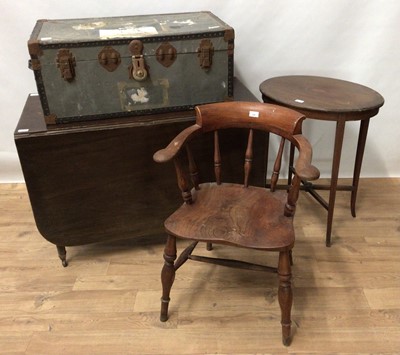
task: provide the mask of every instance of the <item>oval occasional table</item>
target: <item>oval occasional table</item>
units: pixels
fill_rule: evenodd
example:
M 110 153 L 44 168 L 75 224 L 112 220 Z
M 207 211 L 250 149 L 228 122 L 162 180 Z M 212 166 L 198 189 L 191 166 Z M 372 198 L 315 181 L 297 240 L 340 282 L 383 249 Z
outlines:
M 288 107 L 303 113 L 308 118 L 336 122 L 336 128 L 330 185 L 319 185 L 303 182 L 305 190 L 311 194 L 328 212 L 327 220 L 326 245 L 331 246 L 331 237 L 333 217 L 336 194 L 337 190 L 351 191 L 351 216 L 356 217 L 355 207 L 360 174 L 370 118 L 378 114 L 379 109 L 384 103 L 383 97 L 375 91 L 365 86 L 347 81 L 323 77 L 295 75 L 271 78 L 261 83 L 260 88 L 264 102 L 276 104 Z M 338 179 L 341 153 L 346 121 L 360 121 L 360 128 L 356 153 L 352 185 L 338 185 Z M 315 190 L 329 190 L 329 200 L 327 203 Z M 293 165 L 293 148 L 292 146 L 289 164 L 291 170 Z M 289 173 L 289 184 L 291 175 Z

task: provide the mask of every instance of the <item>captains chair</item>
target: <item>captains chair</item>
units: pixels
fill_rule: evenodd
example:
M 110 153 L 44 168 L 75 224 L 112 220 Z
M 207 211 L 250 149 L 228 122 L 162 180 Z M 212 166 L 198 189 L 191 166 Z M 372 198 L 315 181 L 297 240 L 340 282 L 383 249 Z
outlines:
M 166 148 L 158 151 L 154 155 L 154 161 L 161 163 L 173 160 L 177 176 L 177 180 L 184 202 L 164 223 L 167 239 L 164 254 L 164 264 L 161 276 L 162 280 L 161 321 L 168 320 L 168 307 L 170 300 L 170 291 L 177 271 L 188 259 L 214 263 L 241 268 L 270 271 L 278 274 L 279 283 L 278 296 L 281 312 L 282 338 L 285 345 L 290 344 L 292 295 L 291 284 L 291 251 L 294 245 L 295 237 L 293 221 L 301 180 L 316 180 L 319 176 L 319 171 L 311 165 L 312 149 L 305 137 L 301 134 L 303 115 L 295 111 L 286 108 L 268 104 L 249 102 L 225 102 L 196 106 L 196 123 L 182 131 Z M 280 142 L 269 189 L 250 185 L 253 154 L 253 140 L 254 130 L 259 130 L 280 136 Z M 247 141 L 244 156 L 243 184 L 223 182 L 224 166 L 221 157 L 219 130 L 237 128 L 246 130 Z M 212 249 L 212 244 L 224 244 L 238 247 L 278 252 L 279 256 L 277 268 L 252 264 L 242 261 L 213 258 L 191 254 L 198 242 L 206 242 L 208 251 Z M 200 174 L 190 146 L 191 141 L 208 131 L 213 137 L 214 153 L 210 163 L 214 165 L 215 180 L 210 182 L 200 182 Z M 287 191 L 275 190 L 286 139 L 298 149 L 298 156 L 293 172 L 292 182 Z M 177 260 L 176 237 L 193 241 L 180 255 Z

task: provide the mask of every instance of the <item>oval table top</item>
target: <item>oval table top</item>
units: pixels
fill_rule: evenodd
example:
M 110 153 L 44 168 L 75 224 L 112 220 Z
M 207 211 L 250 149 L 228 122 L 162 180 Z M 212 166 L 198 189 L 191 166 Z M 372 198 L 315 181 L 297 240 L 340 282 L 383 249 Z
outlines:
M 377 92 L 365 86 L 351 82 L 337 79 L 316 76 L 294 75 L 292 76 L 284 76 L 271 78 L 261 83 L 259 88 L 263 96 L 264 102 L 276 103 L 293 109 L 303 113 L 306 117 L 326 120 L 359 120 L 371 117 L 377 114 L 380 108 L 384 103 L 384 98 Z

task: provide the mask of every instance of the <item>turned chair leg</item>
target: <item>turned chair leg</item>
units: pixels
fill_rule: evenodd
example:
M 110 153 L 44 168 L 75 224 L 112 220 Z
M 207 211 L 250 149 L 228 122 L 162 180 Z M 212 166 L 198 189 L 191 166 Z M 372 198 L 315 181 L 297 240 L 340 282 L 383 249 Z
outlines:
M 161 307 L 160 320 L 163 322 L 167 321 L 168 317 L 168 309 L 170 298 L 170 292 L 175 276 L 175 269 L 174 262 L 176 258 L 176 237 L 171 236 L 169 235 L 167 239 L 166 245 L 164 251 L 164 255 L 163 255 L 165 262 L 161 274 L 161 278 L 163 291 L 161 301 Z
M 284 251 L 279 254 L 278 274 L 279 276 L 279 284 L 278 297 L 281 310 L 282 339 L 284 345 L 287 346 L 290 344 L 291 326 L 291 310 L 293 298 L 291 286 L 291 272 L 290 251 Z

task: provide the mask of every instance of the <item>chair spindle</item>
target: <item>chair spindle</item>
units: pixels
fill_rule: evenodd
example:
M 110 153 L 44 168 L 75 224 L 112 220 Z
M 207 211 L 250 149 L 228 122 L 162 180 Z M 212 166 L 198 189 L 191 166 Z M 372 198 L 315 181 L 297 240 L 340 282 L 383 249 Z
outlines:
M 299 196 L 299 188 L 301 181 L 300 177 L 296 174 L 295 174 L 293 178 L 292 184 L 289 190 L 287 201 L 284 211 L 284 215 L 288 217 L 293 217 L 295 213 L 297 201 Z
M 221 157 L 219 144 L 219 140 L 218 131 L 214 131 L 214 168 L 216 181 L 217 185 L 220 185 L 221 183 Z
M 186 149 L 188 158 L 189 166 L 189 170 L 192 182 L 196 190 L 199 190 L 199 174 L 197 166 L 193 157 L 193 155 L 190 147 L 189 144 L 186 144 Z
M 281 140 L 276 159 L 274 164 L 273 171 L 271 178 L 271 182 L 270 191 L 273 192 L 275 191 L 277 182 L 279 177 L 281 166 L 282 158 L 285 142 L 285 138 L 282 137 Z
M 250 128 L 249 133 L 247 145 L 245 156 L 244 173 L 245 173 L 244 180 L 244 187 L 248 187 L 249 183 L 249 177 L 252 165 L 253 155 L 253 130 L 251 129 Z
M 182 197 L 185 203 L 190 204 L 193 202 L 189 184 L 188 179 L 183 168 L 180 155 L 174 159 L 174 163 L 177 177 L 178 186 L 181 191 Z

